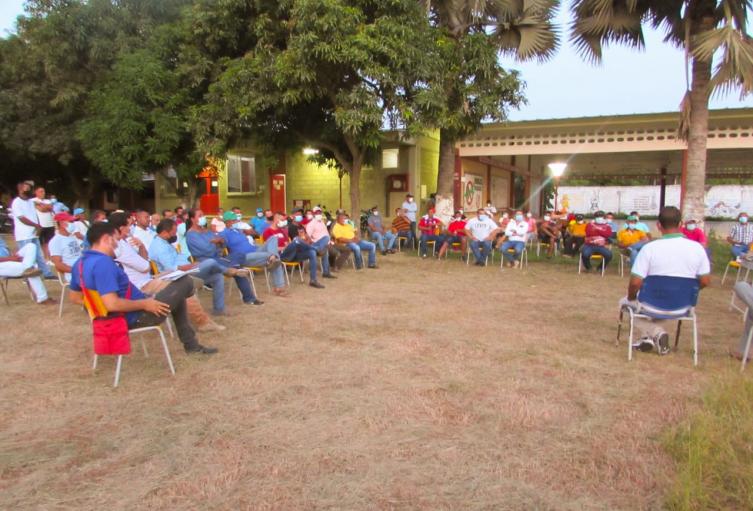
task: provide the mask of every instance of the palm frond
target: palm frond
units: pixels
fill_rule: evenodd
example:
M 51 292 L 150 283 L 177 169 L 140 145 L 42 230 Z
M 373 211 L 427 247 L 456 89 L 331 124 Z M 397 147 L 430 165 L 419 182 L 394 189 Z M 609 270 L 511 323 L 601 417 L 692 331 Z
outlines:
M 713 73 L 710 86 L 714 93 L 718 95 L 725 95 L 735 90 L 739 90 L 742 98 L 753 91 L 753 39 L 745 34 L 733 30 L 722 48 L 721 58 Z
M 644 45 L 642 22 L 646 15 L 646 11 L 639 1 L 599 0 L 577 0 L 574 4 L 574 20 L 570 26 L 571 34 L 570 39 L 579 54 L 587 60 L 594 62 L 600 60 L 602 47 L 610 43 L 620 43 L 642 49 Z

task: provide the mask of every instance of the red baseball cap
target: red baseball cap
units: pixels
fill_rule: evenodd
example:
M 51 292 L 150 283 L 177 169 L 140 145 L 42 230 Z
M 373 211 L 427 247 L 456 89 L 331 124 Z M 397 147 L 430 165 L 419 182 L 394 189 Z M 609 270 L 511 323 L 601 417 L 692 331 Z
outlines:
M 56 214 L 53 218 L 55 222 L 65 221 L 69 222 L 76 221 L 76 217 L 67 212 L 63 212 Z

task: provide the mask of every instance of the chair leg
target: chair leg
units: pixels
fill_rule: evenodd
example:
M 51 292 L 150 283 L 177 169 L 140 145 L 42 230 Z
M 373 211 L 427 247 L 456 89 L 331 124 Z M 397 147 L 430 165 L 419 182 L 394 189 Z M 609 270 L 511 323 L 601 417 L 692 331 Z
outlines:
M 58 317 L 61 318 L 62 316 L 63 309 L 65 296 L 66 287 L 63 287 L 61 291 L 60 301 L 59 306 L 59 312 Z
M 742 373 L 745 369 L 748 357 L 750 352 L 751 342 L 753 338 L 753 328 L 751 328 L 748 334 L 744 351 L 742 355 L 741 371 Z
M 725 269 L 721 283 L 722 287 L 723 286 L 727 276 L 730 266 L 728 263 Z
M 149 355 L 146 344 L 146 341 L 143 335 L 142 338 L 142 342 L 141 342 L 145 358 L 148 358 L 149 356 Z
M 253 276 L 253 271 L 249 270 L 248 278 L 253 294 L 258 297 L 256 290 L 255 283 Z
M 694 348 L 693 352 L 694 366 L 698 366 L 699 349 L 698 340 L 697 323 L 696 318 L 694 313 L 693 318 L 693 342 Z
M 299 274 L 301 282 L 304 283 L 303 266 L 300 262 L 298 265 Z M 293 268 L 293 273 L 295 270 L 295 268 Z
M 634 333 L 634 318 L 632 314 L 633 313 L 629 313 L 629 318 L 630 324 L 629 328 L 628 349 L 628 361 L 632 360 L 633 339 Z
M 98 355 L 96 353 L 93 358 L 92 368 L 93 372 L 95 369 L 96 371 L 98 359 Z
M 675 345 L 674 346 L 675 350 L 677 349 L 679 341 L 681 330 L 682 321 L 680 320 L 678 320 L 677 328 L 676 333 Z
M 168 316 L 165 322 L 170 336 L 173 340 L 175 337 L 175 335 L 172 323 L 172 319 L 171 316 Z
M 115 374 L 113 386 L 114 388 L 118 386 L 119 382 L 123 355 L 118 355 L 117 357 Z
M 10 305 L 7 293 L 7 289 L 8 281 L 6 280 L 2 280 L 4 281 L 0 281 L 0 290 L 3 290 L 2 291 L 6 305 Z
M 618 346 L 619 344 L 621 332 L 624 315 L 624 310 L 620 309 L 618 324 L 617 333 L 615 341 L 615 346 Z
M 158 330 L 163 348 L 170 371 L 173 376 L 175 375 L 175 370 L 167 344 L 166 339 L 164 333 L 160 327 Z

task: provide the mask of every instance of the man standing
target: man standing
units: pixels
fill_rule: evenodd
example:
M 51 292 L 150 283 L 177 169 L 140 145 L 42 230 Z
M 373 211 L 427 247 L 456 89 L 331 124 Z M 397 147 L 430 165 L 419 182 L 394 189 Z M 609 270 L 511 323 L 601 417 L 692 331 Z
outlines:
M 493 240 L 499 229 L 496 223 L 491 219 L 483 208 L 478 209 L 476 217 L 467 222 L 465 230 L 467 236 L 470 241 L 470 248 L 474 255 L 476 266 L 485 266 L 487 259 L 491 253 Z
M 681 213 L 676 207 L 664 207 L 660 212 L 657 226 L 662 234 L 662 238 L 649 243 L 640 251 L 632 268 L 627 296 L 621 300 L 620 305 L 630 307 L 640 312 L 641 305 L 639 292 L 645 278 L 653 276 L 677 277 L 698 280 L 701 290 L 710 283 L 710 267 L 708 258 L 701 245 L 684 237 L 680 231 Z M 636 318 L 635 327 L 641 336 L 635 347 L 643 351 L 650 351 L 656 348 L 660 355 L 669 353 L 669 336 L 666 330 L 670 323 L 670 320 L 653 320 Z
M 753 242 L 753 224 L 749 223 L 748 213 L 742 212 L 738 216 L 738 222 L 732 226 L 727 241 L 732 245 L 731 247 L 732 257 L 736 259 L 747 253 L 749 249 L 749 245 Z
M 31 200 L 31 185 L 27 182 L 22 182 L 17 185 L 18 195 L 12 202 L 11 209 L 14 219 L 14 232 L 15 238 L 19 251 L 28 244 L 35 245 L 36 262 L 37 266 L 42 272 L 45 278 L 54 279 L 55 276 L 45 261 L 41 245 L 38 237 L 42 227 L 38 221 L 37 211 L 34 204 Z
M 347 216 L 344 212 L 337 215 L 337 222 L 332 229 L 332 234 L 336 242 L 347 246 L 353 253 L 355 261 L 356 269 L 359 270 L 363 268 L 363 263 L 362 250 L 368 251 L 368 268 L 377 269 L 376 260 L 376 244 L 365 240 L 361 240 L 353 226 L 347 222 Z
M 440 248 L 444 244 L 445 238 L 441 233 L 443 225 L 440 219 L 434 216 L 435 211 L 434 208 L 430 208 L 427 212 L 427 214 L 422 217 L 418 225 L 418 228 L 421 233 L 419 244 L 420 257 L 427 258 L 427 245 L 429 241 L 434 241 L 436 251 L 437 244 Z
M 34 190 L 34 196 L 31 200 L 34 204 L 36 210 L 39 223 L 42 228 L 39 233 L 39 240 L 43 250 L 44 255 L 49 259 L 49 254 L 48 245 L 50 241 L 55 234 L 55 224 L 53 218 L 54 214 L 52 201 L 46 198 L 46 193 L 44 187 L 38 185 Z
M 378 207 L 374 206 L 372 209 L 367 221 L 368 230 L 370 231 L 372 240 L 376 240 L 377 244 L 382 255 L 391 254 L 396 253 L 393 248 L 396 238 L 396 236 L 390 231 L 385 229 L 382 218 L 379 214 Z M 387 241 L 387 245 L 385 247 L 385 240 Z
M 12 256 L 3 238 L 0 236 L 0 277 L 19 277 L 27 279 L 32 290 L 37 303 L 47 305 L 54 304 L 57 302 L 48 296 L 46 288 L 40 277 L 42 273 L 40 269 L 35 267 L 37 259 L 37 246 L 34 244 L 28 244 L 18 250 L 17 254 Z
M 595 254 L 602 255 L 604 268 L 608 265 L 612 258 L 612 252 L 608 247 L 609 239 L 612 234 L 611 229 L 606 222 L 605 216 L 603 211 L 597 211 L 593 221 L 586 226 L 586 235 L 585 242 L 581 251 L 581 257 L 583 266 L 586 272 L 591 271 L 591 257 Z
M 406 217 L 410 223 L 410 229 L 413 235 L 414 240 L 416 237 L 416 222 L 418 207 L 414 200 L 413 194 L 406 194 L 406 198 L 402 205 L 402 208 L 405 213 Z
M 507 260 L 510 266 L 515 267 L 519 265 L 522 252 L 525 247 L 525 245 L 530 225 L 524 216 L 521 210 L 515 212 L 514 220 L 509 222 L 505 230 L 506 241 L 504 241 L 500 249 L 502 253 L 503 258 Z M 507 251 L 511 249 L 515 251 L 512 254 Z

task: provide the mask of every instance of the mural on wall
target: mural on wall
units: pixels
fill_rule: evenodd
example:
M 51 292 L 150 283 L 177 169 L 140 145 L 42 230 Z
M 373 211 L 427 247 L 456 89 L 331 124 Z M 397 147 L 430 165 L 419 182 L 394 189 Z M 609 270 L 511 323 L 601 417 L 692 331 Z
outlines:
M 660 190 L 658 186 L 606 186 L 602 187 L 588 186 L 559 186 L 560 205 L 569 211 L 575 213 L 591 214 L 598 210 L 626 214 L 634 210 L 643 215 L 659 215 Z M 706 194 L 706 217 L 734 218 L 742 211 L 753 213 L 753 185 L 717 185 L 709 188 Z M 665 204 L 679 206 L 680 202 L 680 185 L 671 185 L 666 187 Z M 550 203 L 550 209 L 554 205 Z
M 466 213 L 475 211 L 482 207 L 484 182 L 484 177 L 469 173 L 465 173 L 462 177 L 462 206 Z

